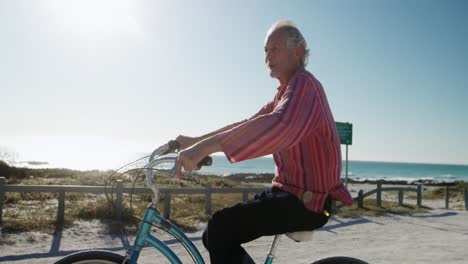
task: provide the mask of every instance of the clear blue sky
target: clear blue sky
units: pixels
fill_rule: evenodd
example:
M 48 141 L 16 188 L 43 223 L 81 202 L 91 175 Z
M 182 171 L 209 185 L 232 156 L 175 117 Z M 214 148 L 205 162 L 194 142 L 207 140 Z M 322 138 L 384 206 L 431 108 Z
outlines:
M 275 94 L 277 82 L 269 78 L 264 62 L 263 46 L 266 30 L 278 19 L 289 18 L 297 23 L 309 44 L 310 60 L 308 68 L 324 85 L 336 121 L 351 122 L 354 126 L 353 144 L 350 148 L 350 160 L 365 160 L 468 164 L 468 80 L 468 1 L 393 0 L 365 1 L 187 1 L 16 1 L 0 0 L 0 81 L 1 97 L 0 151 L 16 153 L 21 159 L 50 161 L 65 166 L 74 166 L 70 160 L 81 161 L 87 167 L 115 166 L 181 134 L 196 136 L 250 116 Z

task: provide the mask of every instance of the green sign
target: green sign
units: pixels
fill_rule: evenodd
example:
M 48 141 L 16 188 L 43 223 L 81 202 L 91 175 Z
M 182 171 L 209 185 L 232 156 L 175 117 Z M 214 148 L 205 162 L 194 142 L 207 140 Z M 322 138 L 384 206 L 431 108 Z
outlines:
M 341 144 L 352 145 L 352 124 L 348 123 L 336 122 L 336 126 L 340 137 L 340 140 Z

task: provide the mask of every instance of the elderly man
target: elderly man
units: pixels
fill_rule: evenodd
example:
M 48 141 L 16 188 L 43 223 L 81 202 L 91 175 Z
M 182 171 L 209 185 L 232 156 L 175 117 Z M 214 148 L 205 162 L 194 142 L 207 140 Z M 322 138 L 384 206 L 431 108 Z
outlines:
M 249 201 L 219 211 L 212 216 L 203 236 L 203 241 L 210 254 L 211 263 L 250 263 L 251 259 L 240 245 L 266 235 L 271 235 L 297 231 L 313 230 L 321 227 L 327 223 L 332 199 L 340 201 L 348 205 L 352 203 L 352 198 L 340 179 L 341 169 L 341 157 L 339 135 L 323 88 L 320 82 L 304 68 L 307 63 L 308 53 L 307 44 L 298 28 L 291 21 L 278 21 L 268 31 L 265 43 L 265 61 L 271 77 L 279 80 L 279 86 L 273 100 L 261 108 L 259 112 L 250 118 L 197 138 L 180 136 L 176 139 L 181 145 L 177 167 L 177 176 L 181 177 L 182 167 L 186 172 L 198 169 L 197 164 L 206 156 L 212 153 L 223 151 L 230 162 L 237 162 L 272 154 L 276 165 L 275 176 L 272 181 L 272 188 L 266 190 Z

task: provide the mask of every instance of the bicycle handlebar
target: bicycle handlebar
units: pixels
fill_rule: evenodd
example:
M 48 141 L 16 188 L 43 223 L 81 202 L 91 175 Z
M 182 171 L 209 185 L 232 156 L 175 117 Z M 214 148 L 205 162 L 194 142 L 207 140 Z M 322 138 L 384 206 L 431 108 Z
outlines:
M 173 163 L 174 165 L 171 169 L 166 171 L 171 175 L 175 177 L 176 170 L 176 166 L 178 157 L 160 157 L 171 153 L 175 153 L 176 150 L 180 148 L 180 143 L 174 140 L 172 140 L 167 143 L 161 146 L 154 150 L 150 156 L 149 161 L 145 167 L 147 169 L 146 174 L 146 179 L 148 187 L 151 188 L 154 194 L 153 204 L 156 206 L 159 198 L 159 189 L 156 184 L 153 167 L 159 164 L 164 163 Z M 204 158 L 197 164 L 200 169 L 203 166 L 212 166 L 212 157 L 208 156 Z
M 167 146 L 167 150 L 163 151 L 162 152 L 160 155 L 165 155 L 170 153 L 174 153 L 177 149 L 180 149 L 180 143 L 175 140 L 171 140 L 166 144 L 162 146 Z M 212 164 L 212 158 L 209 156 L 208 156 L 204 158 L 196 165 L 200 168 L 203 166 L 211 166 Z

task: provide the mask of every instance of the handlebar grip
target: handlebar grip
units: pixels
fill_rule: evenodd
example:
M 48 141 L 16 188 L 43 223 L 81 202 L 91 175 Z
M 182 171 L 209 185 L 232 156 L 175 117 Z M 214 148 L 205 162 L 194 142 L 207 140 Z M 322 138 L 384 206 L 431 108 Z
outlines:
M 168 147 L 168 150 L 164 153 L 168 153 L 175 152 L 175 150 L 180 149 L 180 143 L 175 140 L 171 140 L 167 143 Z M 211 166 L 213 161 L 212 162 L 212 158 L 209 156 L 208 156 L 204 158 L 196 165 L 200 168 L 203 166 Z
M 197 165 L 200 169 L 203 166 L 211 166 L 212 164 L 212 157 L 208 156 L 207 156 L 201 160 Z
M 180 143 L 175 140 L 170 140 L 168 143 L 168 148 L 169 146 L 168 152 L 175 152 L 176 149 L 180 149 Z
M 162 148 L 161 152 L 158 153 L 158 155 L 165 155 L 170 153 L 174 153 L 177 149 L 180 149 L 180 143 L 174 140 L 170 140 L 168 143 L 162 146 L 155 151 L 157 151 Z

